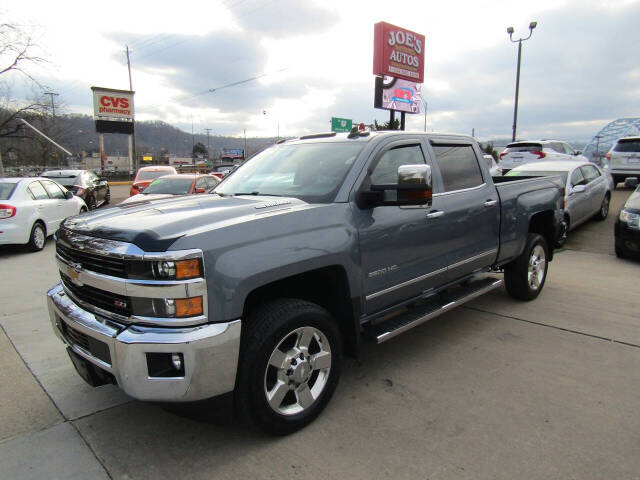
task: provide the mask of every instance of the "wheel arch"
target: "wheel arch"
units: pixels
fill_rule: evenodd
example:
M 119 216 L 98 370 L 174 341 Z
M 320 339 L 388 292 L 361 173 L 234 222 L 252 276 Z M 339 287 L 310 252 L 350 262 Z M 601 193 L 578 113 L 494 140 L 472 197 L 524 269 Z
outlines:
M 554 211 L 549 210 L 545 211 L 539 212 L 530 217 L 528 232 L 531 233 L 538 233 L 546 240 L 549 256 L 549 262 L 553 259 L 555 240 L 557 231 L 555 221 Z
M 358 353 L 360 337 L 359 314 L 359 307 L 360 303 L 358 298 L 352 298 L 346 271 L 341 265 L 333 265 L 308 271 L 277 280 L 259 287 L 250 292 L 245 299 L 242 316 L 246 319 L 251 312 L 270 301 L 279 298 L 295 298 L 308 301 L 326 309 L 336 321 L 343 337 L 345 353 L 355 357 Z

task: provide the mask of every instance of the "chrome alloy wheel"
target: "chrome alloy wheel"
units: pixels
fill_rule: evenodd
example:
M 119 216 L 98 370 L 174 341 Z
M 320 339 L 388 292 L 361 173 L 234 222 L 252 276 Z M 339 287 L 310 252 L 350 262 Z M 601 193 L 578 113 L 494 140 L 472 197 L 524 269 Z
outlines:
M 45 234 L 43 228 L 39 225 L 37 225 L 34 230 L 33 237 L 33 243 L 39 250 L 43 248 L 45 243 Z
M 272 409 L 276 412 L 283 415 L 294 415 L 307 409 L 316 401 L 323 391 L 329 378 L 332 360 L 331 348 L 326 336 L 319 330 L 313 327 L 307 326 L 294 330 L 286 335 L 278 344 L 270 355 L 264 378 L 264 390 L 267 401 Z
M 605 196 L 602 203 L 600 212 L 600 216 L 604 219 L 608 216 L 609 206 L 610 200 L 608 196 Z
M 528 284 L 532 290 L 538 290 L 544 279 L 546 264 L 546 257 L 544 249 L 541 245 L 536 245 L 533 249 L 530 256 L 528 268 Z

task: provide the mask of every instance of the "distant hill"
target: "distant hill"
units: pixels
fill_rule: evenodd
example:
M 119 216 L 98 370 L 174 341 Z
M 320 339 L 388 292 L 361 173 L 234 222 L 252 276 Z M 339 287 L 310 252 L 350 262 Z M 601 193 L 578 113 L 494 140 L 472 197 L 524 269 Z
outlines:
M 198 142 L 207 145 L 207 136 L 202 134 L 192 135 L 169 124 L 161 121 L 137 121 L 135 126 L 136 130 L 136 150 L 139 154 L 148 152 L 154 154 L 159 153 L 164 150 L 171 154 L 187 157 L 191 155 L 193 145 Z M 99 151 L 98 138 L 92 117 L 85 115 L 66 115 L 55 120 L 66 124 L 64 128 L 66 140 L 65 147 L 75 153 Z M 212 157 L 218 157 L 223 148 L 233 148 L 240 149 L 244 148 L 244 138 L 209 135 L 210 153 Z M 124 154 L 128 148 L 128 136 L 117 134 L 105 134 L 104 142 L 107 154 Z M 267 146 L 274 143 L 275 138 L 254 138 L 247 138 L 247 144 L 248 156 L 263 149 Z

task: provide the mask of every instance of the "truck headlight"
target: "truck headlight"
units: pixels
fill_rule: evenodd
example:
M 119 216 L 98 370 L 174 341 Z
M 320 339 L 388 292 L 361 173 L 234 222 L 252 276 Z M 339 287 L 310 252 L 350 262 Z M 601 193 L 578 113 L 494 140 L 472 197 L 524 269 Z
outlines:
M 195 258 L 191 259 L 176 261 L 170 261 L 164 260 L 154 262 L 152 267 L 154 276 L 156 279 L 169 280 L 178 280 L 202 277 L 202 269 L 200 259 Z

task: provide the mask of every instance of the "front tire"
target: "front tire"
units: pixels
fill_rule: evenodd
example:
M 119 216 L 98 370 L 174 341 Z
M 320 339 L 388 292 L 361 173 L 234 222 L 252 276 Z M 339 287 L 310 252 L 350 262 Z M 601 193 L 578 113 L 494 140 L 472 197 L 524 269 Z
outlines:
M 595 216 L 594 218 L 599 221 L 602 221 L 606 219 L 608 215 L 609 211 L 610 199 L 610 195 L 607 193 L 605 196 L 598 212 Z
M 562 222 L 558 236 L 555 243 L 556 248 L 560 248 L 565 245 L 568 238 L 568 234 L 570 222 L 569 218 L 565 215 Z
M 106 194 L 105 196 L 104 205 L 108 205 L 110 202 L 110 189 L 108 189 Z
M 28 250 L 35 252 L 40 251 L 44 248 L 46 241 L 46 233 L 44 225 L 39 221 L 33 225 L 30 236 L 29 241 L 27 245 Z
M 250 315 L 243 327 L 243 341 L 241 349 L 236 395 L 236 403 L 239 413 L 265 432 L 276 435 L 285 435 L 301 429 L 317 417 L 329 401 L 338 383 L 342 357 L 342 339 L 335 321 L 325 309 L 313 303 L 294 299 L 281 299 L 265 305 Z
M 534 233 L 529 233 L 523 253 L 517 259 L 505 266 L 505 285 L 508 292 L 512 297 L 521 300 L 529 301 L 535 299 L 540 293 L 546 280 L 548 265 L 547 259 L 549 258 L 548 249 L 546 241 L 541 235 Z

